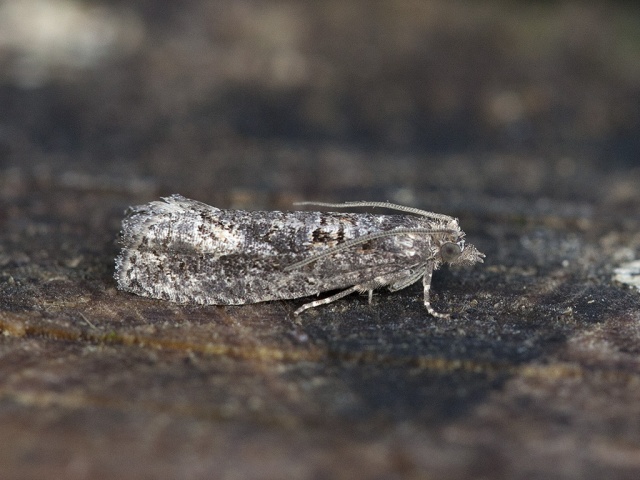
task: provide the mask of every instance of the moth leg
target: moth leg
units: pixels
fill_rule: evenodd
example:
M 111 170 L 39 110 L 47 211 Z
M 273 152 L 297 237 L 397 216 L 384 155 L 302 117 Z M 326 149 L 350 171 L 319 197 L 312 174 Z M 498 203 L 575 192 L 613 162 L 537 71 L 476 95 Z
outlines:
M 372 302 L 373 293 L 373 289 L 369 289 L 368 292 L 368 304 L 371 304 Z
M 430 303 L 430 297 L 429 293 L 430 291 L 433 268 L 428 268 L 424 273 L 423 279 L 424 295 L 424 304 L 429 314 L 434 317 L 439 318 L 447 319 L 451 316 L 449 314 L 441 313 L 436 312 L 433 308 Z
M 357 291 L 361 291 L 362 289 L 360 285 L 356 285 L 329 297 L 304 304 L 301 307 L 294 311 L 294 315 L 298 315 L 304 311 L 308 309 L 334 302 L 335 301 Z

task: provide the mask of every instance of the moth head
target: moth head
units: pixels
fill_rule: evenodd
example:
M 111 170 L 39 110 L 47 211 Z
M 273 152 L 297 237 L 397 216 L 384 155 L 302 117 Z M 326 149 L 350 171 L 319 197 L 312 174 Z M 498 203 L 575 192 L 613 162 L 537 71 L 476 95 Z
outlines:
M 441 245 L 439 251 L 439 255 L 442 261 L 454 265 L 472 265 L 478 262 L 482 262 L 485 255 L 480 252 L 472 244 L 465 245 L 464 239 L 457 242 L 446 242 Z

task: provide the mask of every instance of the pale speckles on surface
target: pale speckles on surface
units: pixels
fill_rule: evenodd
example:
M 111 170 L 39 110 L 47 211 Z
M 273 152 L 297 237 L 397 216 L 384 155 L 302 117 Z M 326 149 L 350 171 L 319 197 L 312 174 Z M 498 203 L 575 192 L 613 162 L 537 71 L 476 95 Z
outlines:
M 634 260 L 620 265 L 619 267 L 614 270 L 614 275 L 613 279 L 618 282 L 624 284 L 634 287 L 640 291 L 640 260 Z

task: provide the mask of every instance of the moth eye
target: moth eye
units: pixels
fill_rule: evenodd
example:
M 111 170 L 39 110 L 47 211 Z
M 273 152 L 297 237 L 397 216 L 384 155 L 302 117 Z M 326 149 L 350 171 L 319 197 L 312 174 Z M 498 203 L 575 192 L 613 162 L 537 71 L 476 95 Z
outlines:
M 461 253 L 461 249 L 459 245 L 451 242 L 448 242 L 443 244 L 440 248 L 440 253 L 441 257 L 444 262 L 451 262 L 458 258 Z

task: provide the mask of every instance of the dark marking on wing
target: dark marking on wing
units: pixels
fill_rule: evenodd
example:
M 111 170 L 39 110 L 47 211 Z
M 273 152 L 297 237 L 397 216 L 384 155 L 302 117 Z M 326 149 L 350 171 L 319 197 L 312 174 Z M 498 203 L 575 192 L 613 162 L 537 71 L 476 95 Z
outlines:
M 368 241 L 364 243 L 360 244 L 358 250 L 362 252 L 367 252 L 373 250 L 373 246 L 371 241 Z
M 340 228 L 337 232 L 326 231 L 321 228 L 318 228 L 312 231 L 312 237 L 313 243 L 328 244 L 326 243 L 335 244 L 342 243 L 344 240 L 344 229 L 341 225 Z

